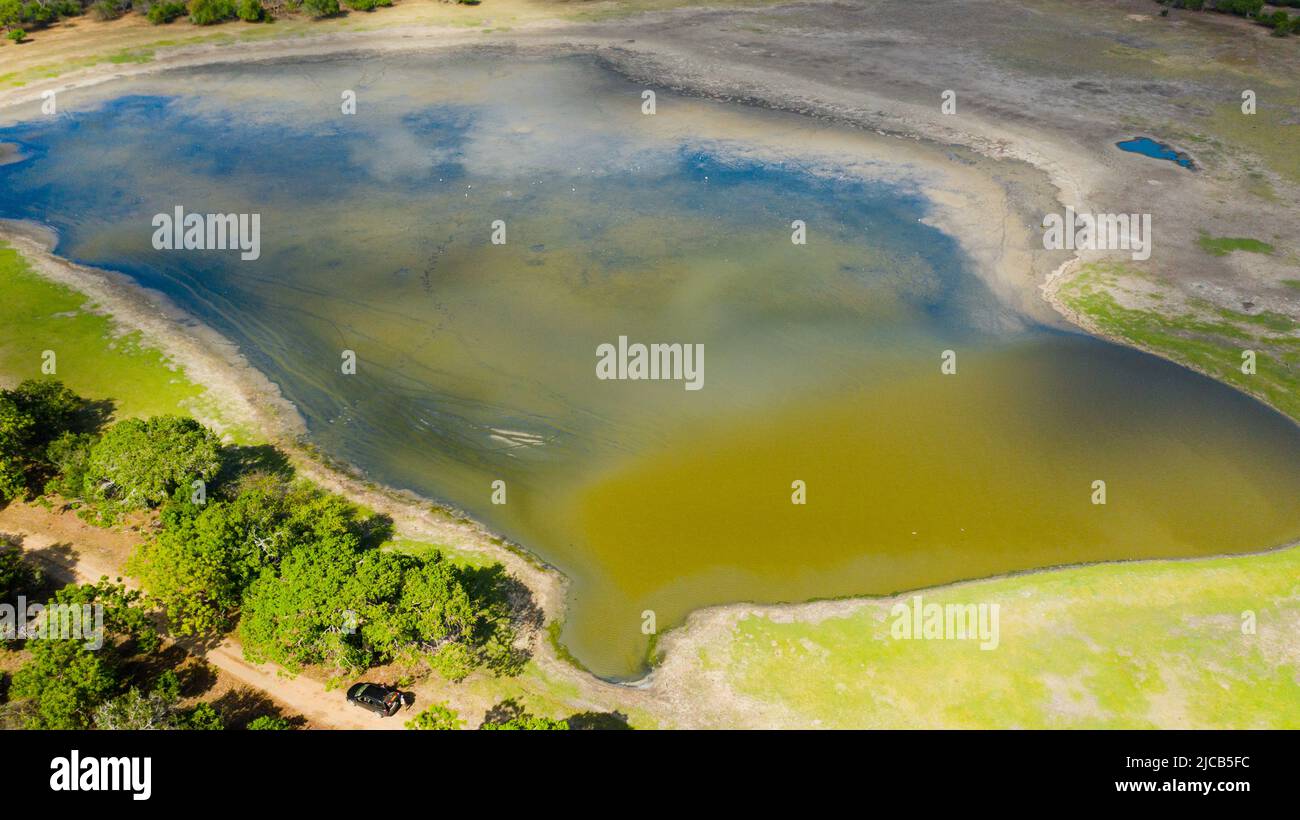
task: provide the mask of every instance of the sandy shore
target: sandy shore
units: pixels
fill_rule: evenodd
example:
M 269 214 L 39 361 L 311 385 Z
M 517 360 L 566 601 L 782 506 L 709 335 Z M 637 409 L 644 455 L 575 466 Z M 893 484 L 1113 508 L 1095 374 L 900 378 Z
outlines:
M 554 20 L 533 20 L 505 34 L 418 24 L 367 32 L 339 32 L 292 40 L 183 47 L 160 52 L 150 63 L 102 64 L 0 93 L 0 119 L 40 99 L 42 92 L 97 87 L 118 78 L 215 63 L 302 58 L 361 51 L 388 54 L 474 45 L 523 50 L 572 51 L 597 54 L 626 76 L 682 93 L 791 111 L 894 139 L 897 151 L 936 168 L 936 184 L 926 191 L 937 205 L 935 223 L 960 241 L 989 283 L 1015 311 L 1043 322 L 1063 323 L 1057 311 L 1078 323 L 1054 298 L 1054 285 L 1081 260 L 1035 249 L 1032 216 L 1063 203 L 1086 209 L 1099 193 L 1121 184 L 1115 170 L 1059 132 L 1049 134 L 1027 118 L 989 116 L 987 110 L 954 119 L 908 90 L 888 94 L 866 85 L 830 81 L 808 66 L 740 58 L 733 53 L 708 53 L 673 36 L 672 14 L 652 14 L 639 19 L 577 26 Z M 0 238 L 20 249 L 42 275 L 85 293 L 125 328 L 137 329 L 219 400 L 218 425 L 232 421 L 249 425 L 289 452 L 304 476 L 393 517 L 401 534 L 492 556 L 527 585 L 548 622 L 564 618 L 565 581 L 561 574 L 477 525 L 434 510 L 427 500 L 370 485 L 344 469 L 323 462 L 303 446 L 303 420 L 264 375 L 252 368 L 231 343 L 125 276 L 76 265 L 50 254 L 53 236 L 36 226 L 9 223 L 0 228 Z M 611 708 L 628 702 L 670 716 L 688 715 L 690 707 L 673 688 L 674 666 L 697 632 L 726 628 L 741 613 L 759 611 L 772 617 L 822 618 L 856 604 L 847 602 L 757 608 L 742 604 L 701 610 L 662 642 L 667 660 L 636 686 L 607 684 L 560 659 L 540 628 L 528 636 L 536 661 L 550 675 L 575 686 L 584 701 Z M 962 161 L 938 165 L 935 159 L 955 151 Z M 1157 168 L 1152 173 L 1164 180 L 1169 171 Z

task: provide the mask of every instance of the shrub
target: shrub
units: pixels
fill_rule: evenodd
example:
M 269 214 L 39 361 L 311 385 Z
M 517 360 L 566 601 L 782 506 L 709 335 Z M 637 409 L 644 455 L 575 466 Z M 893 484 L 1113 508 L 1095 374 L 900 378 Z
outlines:
M 83 500 L 86 496 L 86 478 L 91 452 L 97 440 L 96 436 L 92 434 L 65 432 L 62 436 L 50 443 L 46 449 L 46 460 L 55 472 L 55 476 L 46 482 L 44 489 L 45 494 L 57 494 L 71 500 Z
M 26 33 L 23 29 L 15 29 L 8 32 L 6 37 L 16 43 L 20 43 L 24 41 Z
M 1264 0 L 1217 0 L 1214 7 L 1216 11 L 1242 16 L 1249 17 L 1258 15 L 1264 4 Z
M 338 0 L 303 0 L 301 7 L 306 11 L 308 15 L 314 18 L 321 18 L 334 16 L 340 14 L 340 9 Z
M 210 703 L 202 702 L 181 716 L 180 728 L 191 730 L 221 730 L 225 728 L 225 722 L 223 717 Z
M 455 711 L 451 709 L 444 703 L 435 703 L 412 719 L 406 722 L 406 728 L 414 730 L 456 730 L 461 728 L 463 724 Z
M 99 21 L 108 21 L 117 19 L 122 15 L 122 11 L 116 0 L 98 0 L 91 8 L 91 14 L 93 18 Z
M 247 724 L 246 729 L 253 731 L 278 731 L 291 730 L 292 726 L 286 718 L 279 716 L 262 715 L 254 719 Z
M 53 6 L 31 0 L 32 2 L 25 3 L 22 8 L 22 18 L 23 22 L 31 23 L 39 27 L 49 24 L 56 18 L 57 12 Z
M 1265 25 L 1272 28 L 1274 36 L 1285 36 L 1295 29 L 1295 21 L 1300 18 L 1292 18 L 1288 16 L 1286 12 L 1278 10 L 1271 15 L 1265 15 L 1259 19 Z
M 167 24 L 186 14 L 187 9 L 184 3 L 165 0 L 155 3 L 149 7 L 146 16 L 149 21 L 156 25 Z
M 215 24 L 232 18 L 236 15 L 233 0 L 191 0 L 188 7 L 190 20 L 193 24 L 203 26 Z
M 266 18 L 266 12 L 259 0 L 239 0 L 236 11 L 238 18 L 246 22 L 260 22 Z

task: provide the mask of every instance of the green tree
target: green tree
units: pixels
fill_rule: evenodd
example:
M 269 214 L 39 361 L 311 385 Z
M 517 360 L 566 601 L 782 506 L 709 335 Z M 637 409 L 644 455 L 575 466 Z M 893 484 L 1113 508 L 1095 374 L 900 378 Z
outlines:
M 462 728 L 463 723 L 456 712 L 448 707 L 446 703 L 435 703 L 405 723 L 406 728 L 416 730 L 456 730 Z
M 266 16 L 265 10 L 259 0 L 239 0 L 236 11 L 238 17 L 245 22 L 261 22 Z
M 360 549 L 355 533 L 341 529 L 320 533 L 291 552 L 281 563 L 278 574 L 268 569 L 251 585 L 244 599 L 239 631 L 246 652 L 253 661 L 273 661 L 293 671 L 306 664 L 324 664 L 350 673 L 401 657 L 426 657 L 433 661 L 448 654 L 461 658 L 450 677 L 461 679 L 478 662 L 472 645 L 483 614 L 469 594 L 456 569 L 437 551 L 427 559 L 388 551 Z
M 11 548 L 4 542 L 0 540 L 0 602 L 13 602 L 20 596 L 32 597 L 44 584 L 44 577 L 42 573 L 22 560 L 22 554 L 19 550 Z M 0 624 L 0 649 L 17 640 L 17 622 Z
M 302 0 L 302 9 L 310 16 L 314 18 L 320 18 L 336 16 L 340 13 L 340 9 L 338 0 Z
M 90 650 L 86 636 L 68 638 L 46 637 L 26 641 L 30 658 L 14 675 L 10 696 L 13 700 L 26 700 L 25 723 L 31 729 L 85 729 L 93 725 L 95 709 L 120 691 L 122 666 L 129 657 L 154 653 L 160 647 L 160 639 L 147 614 L 139 605 L 140 594 L 105 579 L 96 584 L 70 585 L 57 592 L 52 600 L 54 604 L 103 606 L 103 646 Z
M 12 401 L 15 406 L 32 420 L 32 426 L 23 444 L 33 453 L 40 453 L 48 443 L 66 431 L 80 428 L 82 416 L 87 412 L 87 402 L 58 381 L 48 380 L 26 380 L 13 389 L 3 391 L 3 395 Z
M 35 420 L 20 408 L 4 390 L 0 395 L 0 504 L 23 494 L 26 489 L 26 472 L 27 454 L 26 443 L 32 435 Z
M 161 25 L 170 23 L 187 13 L 187 8 L 184 2 L 172 2 L 168 0 L 163 0 L 160 2 L 156 2 L 149 6 L 146 12 L 146 18 L 155 25 Z
M 290 730 L 293 728 L 288 719 L 277 715 L 264 715 L 255 718 L 247 724 L 246 729 L 252 731 L 279 731 Z
M 57 494 L 71 500 L 83 500 L 86 496 L 86 479 L 90 461 L 90 454 L 98 438 L 94 434 L 66 432 L 47 445 L 45 458 L 55 475 L 46 482 L 44 492 L 48 494 Z
M 10 547 L 0 540 L 0 602 L 11 602 L 19 595 L 31 595 L 43 584 L 44 578 L 39 569 L 35 568 L 23 561 L 21 551 Z
M 225 722 L 223 717 L 210 703 L 202 702 L 183 714 L 179 722 L 179 728 L 191 730 L 221 730 L 225 728 Z
M 181 685 L 177 673 L 172 669 L 168 669 L 160 673 L 154 684 L 154 693 L 173 702 L 179 701 L 181 693 Z
M 39 570 L 22 560 L 22 552 L 9 547 L 8 543 L 0 540 L 0 603 L 14 602 L 20 594 L 29 598 L 44 585 L 44 576 Z M 13 622 L 0 622 L 0 649 L 18 641 L 18 622 L 16 618 Z
M 92 449 L 86 469 L 86 484 L 89 495 L 97 501 L 114 503 L 128 510 L 155 506 L 167 499 L 178 487 L 197 479 L 206 480 L 216 475 L 220 465 L 218 439 L 211 431 L 192 419 L 173 416 L 157 416 L 147 420 L 127 419 L 110 427 Z
M 188 8 L 190 22 L 196 25 L 210 25 L 231 19 L 235 16 L 235 7 L 232 0 L 190 0 Z
M 140 578 L 143 587 L 166 614 L 172 630 L 185 635 L 211 634 L 229 629 L 246 590 L 265 568 L 273 571 L 294 545 L 322 540 L 339 542 L 352 551 L 360 541 L 362 525 L 357 521 L 355 510 L 340 497 L 328 494 L 304 482 L 292 484 L 275 475 L 257 474 L 244 477 L 236 486 L 234 499 L 212 498 L 203 507 L 193 504 L 183 486 L 161 512 L 161 530 L 154 540 L 141 546 L 128 564 L 129 571 Z
M 86 433 L 96 425 L 90 403 L 78 396 L 59 382 L 52 380 L 26 380 L 15 388 L 0 391 L 0 501 L 9 500 L 26 492 L 39 490 L 45 479 L 57 469 L 49 460 L 48 449 L 53 442 L 73 433 Z
M 20 0 L 0 0 L 0 26 L 7 28 L 12 28 L 18 26 L 22 21 L 22 5 Z
M 349 540 L 350 534 L 343 530 L 332 538 L 302 544 L 281 562 L 279 574 L 267 569 L 250 587 L 244 601 L 239 631 L 246 655 L 257 662 L 273 661 L 296 673 L 304 664 L 324 664 L 340 670 L 357 671 L 368 667 L 376 658 L 362 644 L 353 630 L 358 604 L 353 577 L 364 559 Z
M 25 725 L 30 729 L 90 729 L 94 709 L 113 694 L 118 684 L 117 671 L 106 656 L 87 650 L 78 640 L 37 640 L 27 642 L 32 657 L 14 674 L 10 695 L 11 699 L 31 701 Z

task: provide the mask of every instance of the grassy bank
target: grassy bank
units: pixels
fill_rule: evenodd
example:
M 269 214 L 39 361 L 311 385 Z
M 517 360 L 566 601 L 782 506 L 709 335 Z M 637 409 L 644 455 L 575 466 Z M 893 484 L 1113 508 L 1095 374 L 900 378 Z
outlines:
M 1165 294 L 1159 283 L 1121 264 L 1101 263 L 1085 266 L 1059 289 L 1060 301 L 1106 334 L 1183 363 L 1263 399 L 1292 418 L 1300 421 L 1300 336 L 1295 322 L 1286 316 L 1266 311 L 1251 314 L 1230 310 L 1195 301 L 1180 305 L 1161 304 Z M 1242 352 L 1248 350 L 1256 351 L 1256 373 L 1244 373 Z M 1214 242 L 1241 242 L 1229 239 Z
M 791 725 L 834 727 L 1091 728 L 1198 727 L 1237 728 L 1300 728 L 1300 656 L 1293 640 L 1300 618 L 1300 547 L 1263 555 L 1173 562 L 1089 566 L 979 582 L 924 593 L 925 603 L 983 603 L 1000 605 L 1000 640 L 997 649 L 983 651 L 975 641 L 891 639 L 891 601 L 868 601 L 851 614 L 810 623 L 778 621 L 757 615 L 742 618 L 724 637 L 699 646 L 695 675 L 722 676 L 733 696 L 783 707 Z M 1257 634 L 1243 634 L 1243 612 L 1255 616 Z
M 110 318 L 95 312 L 87 297 L 38 276 L 17 251 L 0 242 L 0 328 L 0 379 L 8 384 L 52 374 L 84 397 L 114 401 L 117 417 L 139 417 L 172 413 L 187 414 L 202 401 L 204 389 L 190 381 L 183 371 L 171 364 L 163 351 L 144 345 L 138 332 L 119 333 Z M 55 374 L 42 373 L 45 351 L 54 352 Z

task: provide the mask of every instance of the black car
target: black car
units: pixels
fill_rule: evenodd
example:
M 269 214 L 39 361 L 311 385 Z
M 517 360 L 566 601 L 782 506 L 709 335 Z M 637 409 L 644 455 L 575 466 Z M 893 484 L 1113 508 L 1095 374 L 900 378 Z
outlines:
M 401 691 L 377 684 L 363 682 L 355 684 L 347 691 L 347 701 L 376 714 L 381 717 L 386 717 L 394 714 L 404 705 Z

